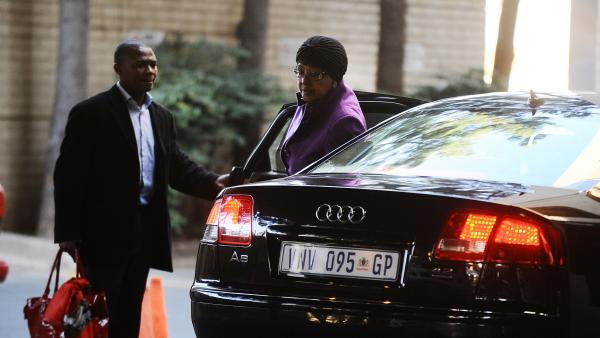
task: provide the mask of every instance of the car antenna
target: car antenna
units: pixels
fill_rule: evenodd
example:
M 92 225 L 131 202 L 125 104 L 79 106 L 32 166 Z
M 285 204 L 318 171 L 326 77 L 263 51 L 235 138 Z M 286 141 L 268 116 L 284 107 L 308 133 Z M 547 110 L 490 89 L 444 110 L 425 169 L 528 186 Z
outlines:
M 532 89 L 530 89 L 529 94 L 530 95 L 528 101 L 529 105 L 532 109 L 532 117 L 533 115 L 534 117 L 538 107 L 539 107 L 545 103 L 545 100 L 542 98 L 538 98 L 535 93 Z

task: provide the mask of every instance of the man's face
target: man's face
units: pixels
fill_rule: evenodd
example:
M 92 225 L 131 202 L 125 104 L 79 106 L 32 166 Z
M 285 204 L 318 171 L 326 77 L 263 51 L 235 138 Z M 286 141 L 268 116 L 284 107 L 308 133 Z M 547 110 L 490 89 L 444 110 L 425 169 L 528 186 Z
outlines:
M 152 49 L 148 47 L 142 47 L 138 48 L 133 48 L 128 51 L 120 62 L 115 64 L 114 68 L 120 78 L 120 83 L 127 92 L 133 97 L 139 96 L 144 94 L 152 89 L 158 73 L 157 63 L 157 59 Z

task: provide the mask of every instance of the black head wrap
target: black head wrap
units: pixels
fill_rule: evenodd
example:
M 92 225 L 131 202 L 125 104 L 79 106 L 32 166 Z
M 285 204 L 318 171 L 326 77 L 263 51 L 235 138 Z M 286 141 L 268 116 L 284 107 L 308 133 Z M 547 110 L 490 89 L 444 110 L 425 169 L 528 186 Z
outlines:
M 342 44 L 337 40 L 333 38 L 322 36 L 312 36 L 305 41 L 300 47 L 297 52 L 296 61 L 298 63 L 315 66 L 320 68 L 328 74 L 335 80 L 340 81 L 346 72 L 348 63 L 346 52 Z

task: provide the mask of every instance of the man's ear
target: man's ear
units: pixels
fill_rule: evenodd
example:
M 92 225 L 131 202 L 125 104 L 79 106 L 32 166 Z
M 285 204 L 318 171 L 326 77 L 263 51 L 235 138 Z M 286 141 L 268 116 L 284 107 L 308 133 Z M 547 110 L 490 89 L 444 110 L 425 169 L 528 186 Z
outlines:
M 118 63 L 114 63 L 113 68 L 116 74 L 120 75 L 120 65 Z

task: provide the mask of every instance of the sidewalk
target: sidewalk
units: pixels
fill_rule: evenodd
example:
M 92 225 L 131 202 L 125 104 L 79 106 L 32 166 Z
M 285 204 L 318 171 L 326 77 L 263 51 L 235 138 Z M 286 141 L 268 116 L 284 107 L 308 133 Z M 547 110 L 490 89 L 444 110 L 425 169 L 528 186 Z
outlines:
M 48 239 L 39 238 L 35 237 L 22 235 L 3 231 L 0 234 L 0 258 L 6 261 L 9 266 L 9 277 L 12 272 L 17 271 L 28 272 L 32 273 L 37 271 L 47 273 L 50 269 L 57 250 L 58 246 Z M 71 267 L 64 265 L 65 272 L 71 274 L 73 270 Z
M 58 246 L 48 239 L 2 231 L 0 234 L 0 259 L 5 260 L 9 266 L 9 275 L 14 272 L 25 273 L 41 273 L 47 275 L 50 269 L 58 248 Z M 160 275 L 164 280 L 165 284 L 183 281 L 188 288 L 191 284 L 193 276 L 190 279 L 189 271 L 194 269 L 195 265 L 198 241 L 173 242 L 173 261 L 175 273 L 174 274 L 153 270 L 151 270 L 150 275 Z M 70 259 L 66 259 L 61 265 L 61 274 L 70 275 L 75 274 L 74 267 Z M 181 271 L 186 272 L 184 277 L 179 275 Z

